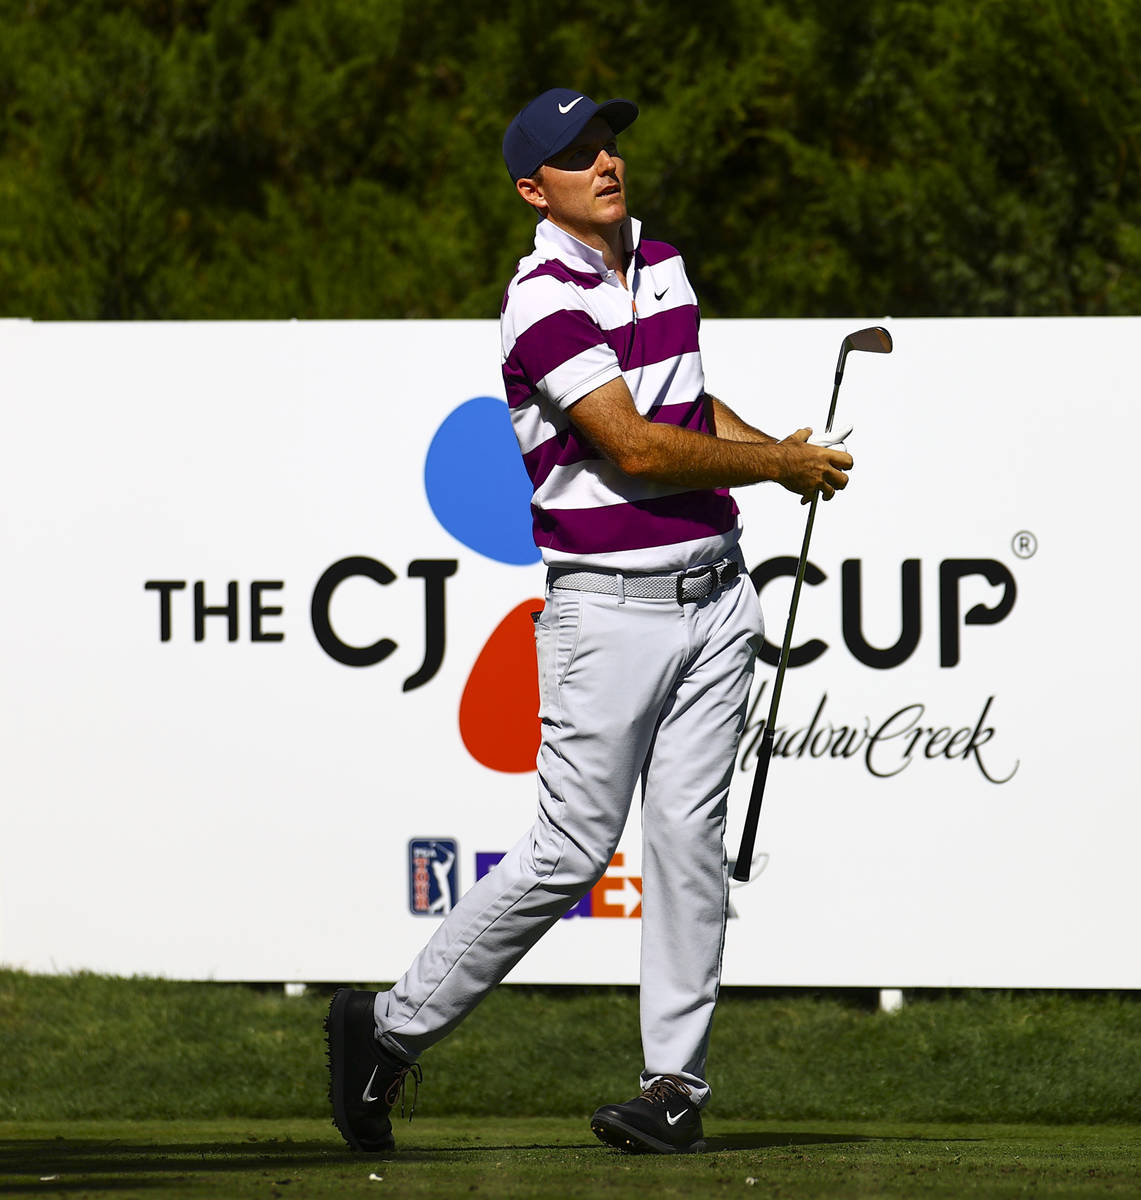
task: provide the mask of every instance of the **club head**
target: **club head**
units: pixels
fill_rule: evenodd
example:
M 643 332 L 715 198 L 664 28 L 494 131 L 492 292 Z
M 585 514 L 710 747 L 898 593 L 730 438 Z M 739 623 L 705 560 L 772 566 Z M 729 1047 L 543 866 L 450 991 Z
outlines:
M 893 348 L 892 338 L 888 330 L 882 327 L 868 327 L 848 335 L 844 340 L 844 344 L 847 349 L 877 353 L 890 353 Z
M 835 384 L 838 388 L 843 376 L 845 361 L 848 353 L 853 350 L 876 353 L 891 353 L 893 346 L 892 338 L 888 330 L 882 327 L 870 327 L 853 332 L 846 336 L 842 343 L 835 376 Z

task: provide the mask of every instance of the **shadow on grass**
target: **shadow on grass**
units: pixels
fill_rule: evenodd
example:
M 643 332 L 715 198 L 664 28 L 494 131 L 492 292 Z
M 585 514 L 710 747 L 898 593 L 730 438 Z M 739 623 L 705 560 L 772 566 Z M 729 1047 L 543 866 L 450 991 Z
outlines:
M 706 1152 L 713 1153 L 806 1145 L 856 1143 L 882 1140 L 858 1134 L 827 1134 L 807 1132 L 788 1133 L 740 1132 L 723 1135 L 706 1135 Z
M 127 1181 L 134 1190 L 166 1186 L 178 1178 L 213 1172 L 260 1171 L 277 1185 L 291 1182 L 284 1177 L 305 1168 L 398 1161 L 442 1163 L 470 1160 L 472 1156 L 488 1154 L 598 1150 L 600 1154 L 622 1155 L 592 1139 L 580 1142 L 455 1144 L 427 1147 L 414 1145 L 382 1156 L 355 1155 L 334 1141 L 261 1139 L 237 1141 L 147 1143 L 114 1139 L 70 1138 L 0 1141 L 0 1189 L 6 1194 L 43 1193 L 49 1180 L 54 1192 L 114 1190 Z M 771 1132 L 740 1131 L 706 1137 L 708 1154 L 801 1146 L 902 1141 L 910 1142 L 949 1141 L 911 1136 L 894 1138 L 853 1133 Z
M 273 1176 L 276 1182 L 288 1172 L 317 1165 L 335 1164 L 346 1156 L 339 1146 L 325 1141 L 258 1140 L 254 1141 L 197 1143 L 137 1143 L 115 1139 L 65 1138 L 0 1141 L 0 1193 L 45 1192 L 44 1181 L 51 1181 L 53 1191 L 93 1191 L 117 1189 L 129 1178 L 131 1188 L 167 1186 L 173 1176 L 190 1176 L 212 1171 L 261 1170 Z
M 847 1133 L 842 1134 L 803 1132 L 739 1132 L 722 1135 L 707 1135 L 705 1139 L 707 1153 L 812 1145 L 896 1142 L 937 1142 L 948 1144 L 952 1142 L 978 1141 L 972 1138 L 927 1138 L 915 1136 L 893 1137 Z

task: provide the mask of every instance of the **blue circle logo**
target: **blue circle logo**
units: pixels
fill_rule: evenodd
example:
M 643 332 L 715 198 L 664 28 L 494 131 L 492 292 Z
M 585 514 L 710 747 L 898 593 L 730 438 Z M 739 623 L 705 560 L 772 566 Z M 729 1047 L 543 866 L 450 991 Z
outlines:
M 498 562 L 513 565 L 530 565 L 541 559 L 532 535 L 530 503 L 533 489 L 522 462 L 505 400 L 481 395 L 459 405 L 441 424 L 428 449 L 424 470 L 425 490 L 434 516 L 449 533 L 467 547 Z

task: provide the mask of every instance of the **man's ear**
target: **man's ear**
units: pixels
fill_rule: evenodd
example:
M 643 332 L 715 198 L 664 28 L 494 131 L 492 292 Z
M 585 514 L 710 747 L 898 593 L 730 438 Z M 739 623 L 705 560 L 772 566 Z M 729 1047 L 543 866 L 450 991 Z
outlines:
M 542 214 L 546 214 L 547 204 L 543 193 L 540 175 L 530 178 L 521 178 L 516 181 L 516 189 L 523 199 Z

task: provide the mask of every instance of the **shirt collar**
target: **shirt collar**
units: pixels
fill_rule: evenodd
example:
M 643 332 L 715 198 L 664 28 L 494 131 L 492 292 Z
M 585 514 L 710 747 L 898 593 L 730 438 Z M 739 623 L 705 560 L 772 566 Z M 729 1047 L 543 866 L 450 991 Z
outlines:
M 591 271 L 604 278 L 609 274 L 601 251 L 587 245 L 546 218 L 537 224 L 535 236 L 535 249 L 546 258 L 555 257 L 569 266 Z M 623 224 L 621 232 L 623 245 L 626 255 L 628 272 L 635 251 L 640 241 L 641 222 L 629 216 Z

